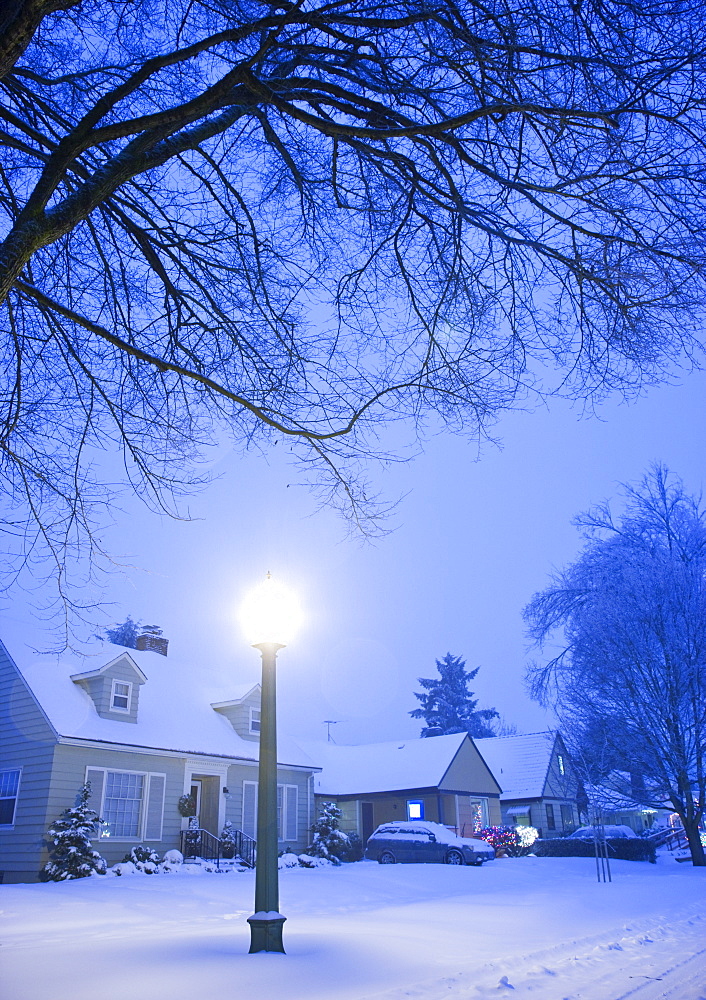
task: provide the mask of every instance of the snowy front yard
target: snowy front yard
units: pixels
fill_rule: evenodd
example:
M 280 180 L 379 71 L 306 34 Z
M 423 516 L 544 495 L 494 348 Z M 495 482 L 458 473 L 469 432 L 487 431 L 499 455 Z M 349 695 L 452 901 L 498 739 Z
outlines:
M 72 882 L 0 887 L 0 979 L 5 1000 L 126 1000 L 188 1000 L 237 996 L 251 1000 L 399 1000 L 410 997 L 426 1000 L 532 996 L 533 1000 L 706 1000 L 706 870 L 665 861 L 659 864 L 613 862 L 613 884 L 597 884 L 591 858 L 498 860 L 479 869 L 428 865 L 381 866 L 364 862 L 338 868 L 285 870 L 280 873 L 281 908 L 288 918 L 284 931 L 287 955 L 247 955 L 254 873 L 144 876 L 76 880 Z

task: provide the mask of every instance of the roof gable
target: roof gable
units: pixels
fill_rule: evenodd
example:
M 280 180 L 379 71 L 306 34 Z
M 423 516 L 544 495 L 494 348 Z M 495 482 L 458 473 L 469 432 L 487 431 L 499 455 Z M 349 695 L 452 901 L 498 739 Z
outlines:
M 70 675 L 70 679 L 75 683 L 82 683 L 86 681 L 98 678 L 104 675 L 113 673 L 125 668 L 133 672 L 137 683 L 143 684 L 147 681 L 147 677 L 137 664 L 131 655 L 127 652 L 123 652 L 109 661 L 101 667 L 90 671 L 81 672 Z
M 502 788 L 501 801 L 513 800 L 540 798 L 544 796 L 551 761 L 557 738 L 556 732 L 547 732 L 515 736 L 486 738 L 475 740 L 476 746 Z

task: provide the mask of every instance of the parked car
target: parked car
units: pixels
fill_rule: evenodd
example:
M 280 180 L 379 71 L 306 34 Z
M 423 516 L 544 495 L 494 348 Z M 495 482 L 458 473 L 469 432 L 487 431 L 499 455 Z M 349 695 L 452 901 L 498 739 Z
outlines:
M 495 857 L 495 849 L 484 840 L 460 838 L 441 824 L 423 821 L 385 823 L 378 827 L 367 841 L 364 855 L 367 860 L 375 860 L 382 864 L 406 863 L 442 863 L 458 865 L 479 865 Z
M 637 836 L 631 828 L 625 825 L 604 825 L 602 828 L 606 839 L 637 839 Z M 594 826 L 584 826 L 579 828 L 569 835 L 568 839 L 594 840 L 595 830 Z

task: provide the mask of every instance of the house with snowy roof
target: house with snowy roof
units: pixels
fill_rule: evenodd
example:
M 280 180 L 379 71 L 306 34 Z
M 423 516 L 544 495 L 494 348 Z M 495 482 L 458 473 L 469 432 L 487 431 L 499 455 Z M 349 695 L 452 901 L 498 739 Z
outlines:
M 503 824 L 534 826 L 540 831 L 540 836 L 549 838 L 569 832 L 579 825 L 578 800 L 580 782 L 560 734 L 555 731 L 534 734 L 476 739 L 475 745 L 502 788 L 500 803 Z
M 467 733 L 353 746 L 339 746 L 332 743 L 302 743 L 305 751 L 321 765 L 321 771 L 314 776 L 316 802 L 334 801 L 342 811 L 341 830 L 358 833 L 364 843 L 379 824 L 392 821 L 426 819 L 454 828 L 460 835 L 469 837 L 483 826 L 500 823 L 500 785 Z
M 203 663 L 181 663 L 167 652 L 166 640 L 147 637 L 138 650 L 96 641 L 83 655 L 38 656 L 27 647 L 16 651 L 16 661 L 0 642 L 0 871 L 7 882 L 34 881 L 45 859 L 41 841 L 50 823 L 74 802 L 79 786 L 89 780 L 92 793 L 90 803 L 104 821 L 96 833 L 96 847 L 110 865 L 121 860 L 131 847 L 142 842 L 160 852 L 181 846 L 181 834 L 190 821 L 179 810 L 180 799 L 188 795 L 195 808 L 199 827 L 217 837 L 227 820 L 248 837 L 255 838 L 259 737 L 260 685 L 233 685 L 229 673 Z M 282 734 L 278 741 L 279 838 L 283 846 L 302 851 L 307 845 L 314 816 L 313 777 L 319 768 L 299 746 Z
M 655 782 L 641 774 L 612 770 L 600 784 L 588 784 L 584 786 L 589 809 L 589 819 L 599 819 L 605 824 L 627 826 L 639 833 L 656 826 L 681 825 L 681 822 L 673 811 L 673 807 L 663 792 Z

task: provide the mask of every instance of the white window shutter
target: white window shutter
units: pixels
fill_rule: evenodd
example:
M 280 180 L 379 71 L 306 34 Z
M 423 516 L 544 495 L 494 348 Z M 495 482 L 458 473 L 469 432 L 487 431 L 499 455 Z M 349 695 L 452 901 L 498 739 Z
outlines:
M 286 807 L 285 811 L 286 823 L 285 840 L 289 842 L 296 841 L 298 833 L 298 789 L 296 785 L 286 785 Z
M 163 814 L 164 810 L 165 784 L 166 780 L 165 775 L 155 774 L 150 774 L 148 787 L 144 836 L 144 840 L 160 841 L 162 837 Z
M 256 840 L 257 791 L 257 782 L 247 781 L 243 781 L 242 816 L 242 829 L 245 834 Z
M 105 771 L 102 769 L 87 767 L 85 781 L 91 785 L 91 794 L 87 804 L 102 817 L 103 796 L 105 781 Z M 98 825 L 96 825 L 92 834 L 92 839 L 99 839 L 101 830 Z

